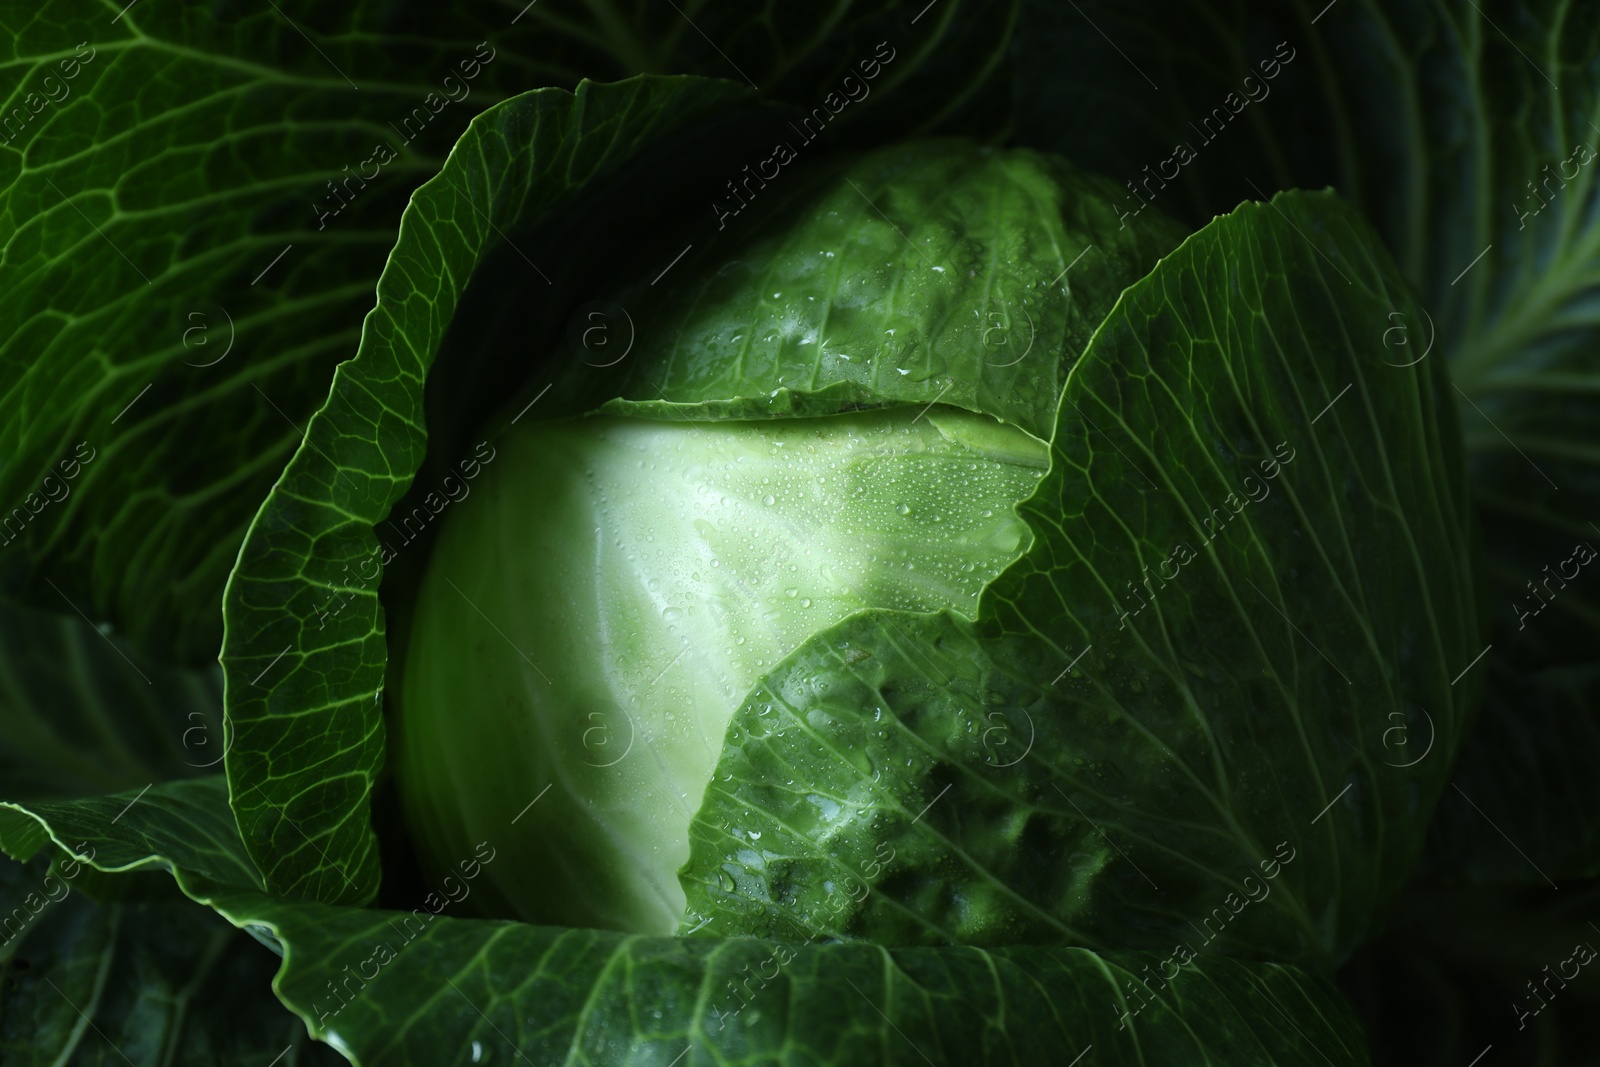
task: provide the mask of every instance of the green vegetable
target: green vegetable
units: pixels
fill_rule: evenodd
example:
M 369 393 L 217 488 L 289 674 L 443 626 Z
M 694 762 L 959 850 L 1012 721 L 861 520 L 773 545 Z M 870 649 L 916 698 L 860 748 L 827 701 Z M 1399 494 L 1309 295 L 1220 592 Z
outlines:
M 1440 789 L 1442 765 L 1386 777 L 1359 768 L 1382 751 L 1384 728 L 1429 706 L 1442 745 L 1454 747 L 1471 695 L 1450 685 L 1476 641 L 1460 482 L 1417 475 L 1453 466 L 1430 369 L 1392 376 L 1375 354 L 1345 347 L 1349 326 L 1406 298 L 1393 274 L 1367 261 L 1369 239 L 1330 195 L 1290 197 L 1218 220 L 1125 290 L 1120 280 L 1149 267 L 1160 223 L 1140 242 L 1109 224 L 1105 187 L 1050 158 L 943 141 L 882 150 L 812 175 L 727 259 L 690 261 L 675 286 L 617 296 L 651 322 L 621 382 L 580 367 L 541 408 L 514 398 L 479 487 L 445 519 L 409 614 L 394 765 L 409 821 L 429 869 L 440 879 L 481 840 L 504 840 L 507 854 L 477 889 L 485 913 L 640 933 L 860 938 L 887 945 L 1049 944 L 1236 952 L 1321 966 L 1345 953 L 1418 854 L 1419 835 L 1387 836 L 1342 859 L 1306 843 L 1311 818 L 1361 784 L 1360 803 L 1380 818 Z M 1324 233 L 1337 271 L 1362 277 L 1349 293 L 1291 280 L 1312 267 L 1295 227 Z M 1275 312 L 1229 337 L 1203 294 L 1243 287 L 1232 299 Z M 986 308 L 1030 331 L 1036 351 L 991 360 Z M 1222 766 L 1248 758 L 1303 768 L 1293 781 L 1229 780 Z M 1333 435 L 1312 428 L 1320 411 L 1352 389 L 1360 399 Z M 1357 494 L 1329 491 L 1331 471 L 1387 470 Z M 1130 859 L 1096 827 L 1116 825 L 1143 859 Z M 1338 535 L 1349 508 L 1362 516 L 1362 543 Z M 1376 558 L 1360 546 L 1375 535 L 1404 549 Z M 595 388 L 622 394 L 585 418 Z M 1288 346 L 1310 358 L 1298 366 L 1274 357 Z M 1229 721 L 1251 707 L 1247 735 Z
M 1600 260 L 1600 12 L 1547 0 L 1501 2 L 897 0 L 810 5 L 519 3 L 184 6 L 54 0 L 0 23 L 7 102 L 0 106 L 0 427 L 0 1060 L 8 1064 L 834 1064 L 1463 1064 L 1584 1062 L 1595 1043 L 1589 928 L 1599 899 L 1600 601 L 1589 570 L 1600 536 L 1594 300 Z

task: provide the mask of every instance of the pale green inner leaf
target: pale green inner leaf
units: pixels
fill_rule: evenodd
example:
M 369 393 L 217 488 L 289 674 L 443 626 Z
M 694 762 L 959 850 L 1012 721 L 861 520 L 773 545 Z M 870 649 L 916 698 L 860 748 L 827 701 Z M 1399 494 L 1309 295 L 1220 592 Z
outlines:
M 820 418 L 702 424 L 603 418 L 521 426 L 502 443 L 479 488 L 450 515 L 419 596 L 402 691 L 401 781 L 415 827 L 436 864 L 447 866 L 482 838 L 502 834 L 515 816 L 515 860 L 491 872 L 506 903 L 530 920 L 669 933 L 686 908 L 676 872 L 688 858 L 688 826 L 719 758 L 730 717 L 758 680 L 811 635 L 868 607 L 977 616 L 977 595 L 1032 540 L 1014 505 L 1031 494 L 1047 464 L 1046 446 L 1022 431 L 957 409 L 899 408 Z

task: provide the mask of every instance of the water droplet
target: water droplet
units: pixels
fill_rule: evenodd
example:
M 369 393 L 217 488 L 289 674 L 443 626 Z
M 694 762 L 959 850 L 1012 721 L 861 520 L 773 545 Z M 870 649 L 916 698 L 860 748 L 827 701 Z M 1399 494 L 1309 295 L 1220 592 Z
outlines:
M 911 509 L 909 505 L 904 503 L 900 503 L 895 506 L 895 511 L 902 516 L 910 513 Z

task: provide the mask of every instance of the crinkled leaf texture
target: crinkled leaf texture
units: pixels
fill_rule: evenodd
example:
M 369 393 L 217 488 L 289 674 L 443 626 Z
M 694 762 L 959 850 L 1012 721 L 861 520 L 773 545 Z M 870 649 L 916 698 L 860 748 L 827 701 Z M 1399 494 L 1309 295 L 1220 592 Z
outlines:
M 1468 550 L 1471 523 L 1449 398 L 1438 362 L 1397 369 L 1369 325 L 1415 308 L 1408 290 L 1358 217 L 1332 193 L 1287 193 L 1213 221 L 1126 292 L 1070 374 L 1055 421 L 1051 470 L 1019 512 L 1035 531 L 1034 547 L 984 592 L 978 621 L 869 611 L 816 635 L 767 678 L 737 715 L 693 834 L 685 931 L 782 937 L 855 936 L 888 943 L 1187 945 L 1326 966 L 1344 957 L 1410 874 L 1482 681 L 1466 671 L 1481 651 Z
M 1121 226 L 1112 204 L 1117 187 L 1049 154 L 977 147 L 964 140 L 928 139 L 826 162 L 761 196 L 776 199 L 733 252 L 714 245 L 687 262 L 669 285 L 639 283 L 617 297 L 640 323 L 639 355 L 605 376 L 575 366 L 559 384 L 550 405 L 660 419 L 756 418 L 837 412 L 860 406 L 941 403 L 986 413 L 1048 440 L 1065 377 L 1120 294 L 1184 238 L 1182 227 L 1152 214 L 1141 227 Z
M 1087 1051 L 1102 1064 L 1359 1065 L 1366 1059 L 1352 1012 L 1331 984 L 1291 967 L 1211 957 L 1175 969 L 1170 983 L 1150 980 L 1168 956 L 1155 952 L 1096 952 L 1082 948 L 894 949 L 852 943 L 785 945 L 751 939 L 655 938 L 454 918 L 420 906 L 409 913 L 280 900 L 263 893 L 229 815 L 221 779 L 156 786 L 114 824 L 108 819 L 134 795 L 0 808 L 0 848 L 17 859 L 89 845 L 101 870 L 167 867 L 187 894 L 281 950 L 284 960 L 275 983 L 279 996 L 320 1037 L 362 1066 L 463 1064 L 522 1057 L 536 1063 L 642 1065 L 923 1063 L 1004 1064 L 1064 1063 Z

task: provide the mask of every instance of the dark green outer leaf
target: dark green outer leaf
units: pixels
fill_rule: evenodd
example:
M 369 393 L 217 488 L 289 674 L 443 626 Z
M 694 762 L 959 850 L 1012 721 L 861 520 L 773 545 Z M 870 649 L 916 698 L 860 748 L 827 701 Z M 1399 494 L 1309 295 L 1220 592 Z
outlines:
M 186 842 L 210 836 L 209 824 L 226 819 L 219 782 L 159 787 L 121 819 L 173 870 L 185 892 L 283 948 L 277 992 L 314 1032 L 363 1066 L 465 1064 L 521 1056 L 532 1062 L 605 1065 L 818 1064 L 1060 1064 L 1087 1053 L 1101 1064 L 1355 1065 L 1365 1062 L 1351 1013 L 1331 986 L 1291 968 L 1211 958 L 1178 970 L 1165 988 L 1139 984 L 1166 959 L 1163 953 L 1098 953 L 1082 949 L 894 950 L 855 944 L 781 945 L 753 940 L 671 939 L 436 917 L 434 907 L 403 913 L 279 900 L 194 873 L 190 859 L 213 873 L 247 864 L 239 838 L 217 845 L 236 854 L 230 865 L 211 851 L 190 856 Z M 64 806 L 0 822 L 0 848 L 16 856 L 37 851 L 43 840 L 16 834 L 20 819 L 50 828 L 56 846 L 67 850 L 68 831 L 106 825 L 99 811 L 124 798 L 105 798 L 76 812 Z M 133 856 L 123 837 L 89 835 L 88 843 L 115 865 Z M 743 998 L 732 987 L 751 980 Z
M 1559 576 L 1564 561 L 1570 574 L 1575 547 L 1600 547 L 1600 534 L 1567 539 L 1517 523 L 1524 539 L 1491 534 L 1491 588 L 1500 595 L 1517 576 L 1541 591 L 1531 593 L 1525 584 L 1518 599 L 1496 599 L 1489 604 L 1495 642 L 1482 721 L 1462 751 L 1456 775 L 1430 829 L 1429 865 L 1434 874 L 1463 876 L 1490 884 L 1508 881 L 1550 887 L 1600 875 L 1600 734 L 1600 634 L 1588 598 L 1600 578 L 1596 562 L 1579 569 L 1577 580 L 1564 584 Z
M 1600 775 L 1595 774 L 1600 752 L 1600 664 L 1515 673 L 1496 669 L 1489 679 L 1491 698 L 1498 697 L 1463 750 L 1451 784 L 1430 829 L 1428 865 L 1438 873 L 1462 874 L 1486 883 L 1510 882 L 1561 885 L 1571 879 L 1600 876 Z
M 9 1065 L 126 1064 L 155 1067 L 178 1063 L 223 1062 L 260 1066 L 333 1062 L 337 1055 L 311 1042 L 303 1025 L 272 996 L 273 957 L 257 941 L 180 895 L 164 875 L 112 876 L 76 863 L 51 866 L 38 855 L 27 866 L 0 858 L 0 1061 Z M 92 799 L 64 809 L 90 818 L 74 848 L 119 832 L 136 845 L 132 857 L 113 843 L 106 860 L 142 860 L 141 835 L 121 818 L 155 782 L 221 768 L 222 751 L 220 670 L 193 671 L 155 664 L 80 619 L 0 604 L 0 798 L 40 802 L 127 790 L 114 806 Z M 25 855 L 45 834 L 37 821 L 7 810 L 9 844 Z M 221 813 L 232 853 L 240 852 L 222 788 L 211 789 L 210 808 Z M 165 810 L 170 797 L 147 798 Z
M 474 60 L 489 24 L 461 12 L 413 41 L 395 5 L 362 4 L 310 19 L 307 4 L 262 5 L 237 14 L 214 6 L 148 5 L 121 14 L 85 0 L 56 0 L 0 16 L 0 83 L 11 123 L 0 151 L 0 287 L 6 294 L 0 333 L 1 509 L 14 519 L 0 572 L 6 590 L 47 608 L 108 619 L 145 649 L 193 663 L 213 658 L 220 638 L 219 596 L 249 517 L 297 442 L 305 416 L 325 392 L 332 363 L 351 351 L 407 192 L 442 156 L 472 113 L 523 83 L 529 71 L 514 55 Z M 423 100 L 465 61 L 478 76 L 451 91 L 467 95 L 434 113 Z M 47 92 L 60 100 L 33 114 L 27 100 Z M 371 163 L 379 143 L 394 152 L 386 166 Z
M 1199 221 L 1263 190 L 1333 184 L 1370 219 L 1421 296 L 1434 324 L 1409 319 L 1385 341 L 1415 359 L 1430 347 L 1449 356 L 1460 385 L 1492 415 L 1503 405 L 1530 420 L 1561 409 L 1574 418 L 1587 402 L 1562 372 L 1592 379 L 1597 370 L 1588 339 L 1600 277 L 1600 178 L 1593 163 L 1564 167 L 1571 180 L 1552 180 L 1541 211 L 1527 183 L 1550 177 L 1581 143 L 1600 147 L 1600 10 L 1555 0 L 1412 0 L 1383 4 L 1370 0 L 1267 2 L 1263 0 L 1157 0 L 1131 5 L 1092 0 L 1075 9 L 1043 2 L 1029 5 L 1016 48 L 1021 138 L 1140 188 L 1179 143 L 1191 144 L 1197 157 L 1167 183 L 1157 178 L 1147 189 L 1157 207 Z M 1482 419 L 1463 418 L 1472 451 L 1516 454 Z M 1563 419 L 1522 445 L 1535 459 L 1579 424 Z M 1223 122 L 1203 123 L 1232 91 L 1238 104 L 1248 89 L 1260 96 Z M 1554 503 L 1542 481 L 1523 488 L 1525 508 Z M 1538 476 L 1523 462 L 1517 477 Z
M 1346 1007 L 1332 988 L 1291 968 L 1216 959 L 1192 966 L 1123 1029 L 1118 1017 L 1131 1006 L 1117 987 L 1161 963 L 1164 953 L 1094 953 L 1080 949 L 889 949 L 857 944 L 784 946 L 755 940 L 629 938 L 613 933 L 442 918 L 407 943 L 401 914 L 223 900 L 218 905 L 232 919 L 267 923 L 290 948 L 279 990 L 307 1016 L 338 1007 L 323 983 L 335 963 L 363 970 L 380 945 L 394 946 L 396 960 L 325 1026 L 363 1065 L 470 1063 L 476 1047 L 542 1062 L 591 1065 L 854 1064 L 1063 1064 L 1088 1051 L 1096 1063 L 1359 1064 L 1365 1059 Z M 753 979 L 744 1010 L 737 982 L 778 972 L 767 985 Z M 297 970 L 295 952 L 304 947 L 314 961 Z
M 220 671 L 180 669 L 150 662 L 120 639 L 107 636 L 81 619 L 0 603 L 0 796 L 10 799 L 70 798 L 137 788 L 158 781 L 220 771 L 223 751 Z
M 1569 767 L 1600 763 L 1600 707 L 1592 688 L 1562 682 L 1600 667 L 1600 583 L 1587 567 L 1577 581 L 1545 583 L 1581 540 L 1600 547 L 1600 217 L 1600 84 L 1600 7 L 1557 0 L 1326 0 L 1053 4 L 1029 3 L 1016 50 L 1022 141 L 1055 150 L 1120 180 L 1142 183 L 1182 141 L 1196 146 L 1197 156 L 1169 186 L 1152 183 L 1157 208 L 1199 219 L 1274 187 L 1333 185 L 1367 214 L 1422 297 L 1424 312 L 1378 324 L 1393 362 L 1446 357 L 1455 379 L 1474 498 L 1484 523 L 1493 650 L 1484 736 L 1471 740 L 1461 788 L 1482 810 L 1455 796 L 1446 814 L 1461 870 L 1504 869 L 1542 880 L 1488 825 L 1499 824 L 1551 879 L 1600 871 L 1600 849 L 1585 815 L 1595 803 L 1582 789 L 1527 790 L 1529 779 L 1570 783 Z M 1270 91 L 1212 139 L 1195 128 L 1251 75 Z M 1297 54 L 1269 84 L 1259 76 L 1281 40 Z M 1552 723 L 1561 740 L 1527 726 L 1529 716 Z M 1471 834 L 1486 848 L 1476 859 L 1460 849 Z
M 94 843 L 93 865 L 100 870 L 114 872 L 162 868 L 227 885 L 261 889 L 264 883 L 239 843 L 239 834 L 226 806 L 226 786 L 221 775 L 183 782 L 165 783 L 146 790 L 68 801 L 31 802 L 26 807 L 10 802 L 0 803 L 0 835 L 6 842 L 5 852 L 20 860 L 28 860 L 51 839 L 71 852 L 80 841 Z
M 1214 221 L 1125 293 L 1069 379 L 1052 444 L 1054 466 L 1019 512 L 1035 531 L 1035 545 L 984 592 L 977 626 L 890 612 L 865 613 L 820 634 L 783 663 L 736 715 L 722 760 L 692 832 L 687 933 L 859 937 L 891 943 L 1054 943 L 1161 948 L 1173 943 L 1329 967 L 1355 946 L 1411 871 L 1482 682 L 1467 670 L 1482 650 L 1468 555 L 1470 521 L 1450 402 L 1438 363 L 1395 369 L 1368 325 L 1415 304 L 1361 221 L 1331 193 L 1289 193 Z M 1241 903 L 1279 848 L 1293 854 L 1261 903 Z
M 311 1041 L 304 1026 L 273 997 L 271 983 L 278 963 L 267 949 L 211 912 L 168 890 L 170 899 L 99 904 L 74 891 L 87 876 L 80 867 L 77 880 L 50 873 L 42 858 L 25 866 L 0 858 L 0 921 L 32 913 L 28 896 L 41 908 L 22 934 L 8 925 L 0 952 L 0 1057 L 8 1064 L 43 1067 L 58 1064 L 155 1067 L 195 1063 L 224 1063 L 255 1067 L 284 1067 L 343 1063 L 331 1049 Z
M 1600 1052 L 1600 974 L 1577 961 L 1600 946 L 1600 883 L 1568 881 L 1557 891 L 1544 884 L 1474 884 L 1453 876 L 1447 879 L 1419 878 L 1406 888 L 1387 929 L 1364 946 L 1340 977 L 1340 985 L 1363 1018 L 1375 1067 L 1460 1067 L 1476 1057 L 1526 1067 L 1593 1067 Z M 1530 979 L 1540 995 L 1530 995 Z

